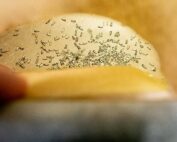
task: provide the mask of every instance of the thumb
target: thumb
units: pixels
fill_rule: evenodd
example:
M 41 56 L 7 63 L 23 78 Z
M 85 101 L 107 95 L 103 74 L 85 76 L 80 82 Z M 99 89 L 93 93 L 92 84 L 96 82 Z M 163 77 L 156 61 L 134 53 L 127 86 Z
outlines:
M 9 69 L 7 67 L 0 65 L 0 103 L 8 102 L 16 99 L 22 98 L 25 94 L 26 87 L 26 83 L 25 80 Z

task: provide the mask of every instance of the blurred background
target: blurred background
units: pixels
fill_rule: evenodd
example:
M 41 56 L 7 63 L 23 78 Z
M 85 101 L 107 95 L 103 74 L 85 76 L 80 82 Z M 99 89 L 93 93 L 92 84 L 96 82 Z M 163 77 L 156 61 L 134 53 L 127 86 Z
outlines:
M 91 141 L 95 140 L 106 141 L 139 142 L 177 142 L 177 103 L 165 102 L 157 103 L 151 102 L 147 103 L 141 102 L 136 103 L 114 102 L 84 102 L 80 101 L 70 102 L 44 102 L 30 101 L 24 102 L 20 100 L 5 107 L 0 107 L 0 142 L 27 142 L 36 141 L 41 142 L 78 141 Z M 13 26 L 53 16 L 60 15 L 65 13 L 80 12 L 97 14 L 113 18 L 132 28 L 143 37 L 152 43 L 157 50 L 161 60 L 163 72 L 168 80 L 177 92 L 177 0 L 0 0 L 0 33 Z
M 175 0 L 126 0 L 63 0 L 0 0 L 0 18 L 4 20 L 0 20 L 0 32 L 4 31 L 7 28 L 20 24 L 52 16 L 59 15 L 66 13 L 78 12 L 91 13 L 107 16 L 120 21 L 124 24 L 131 27 L 146 39 L 152 43 L 159 53 L 162 65 L 162 69 L 164 73 L 177 92 L 177 28 L 177 1 Z

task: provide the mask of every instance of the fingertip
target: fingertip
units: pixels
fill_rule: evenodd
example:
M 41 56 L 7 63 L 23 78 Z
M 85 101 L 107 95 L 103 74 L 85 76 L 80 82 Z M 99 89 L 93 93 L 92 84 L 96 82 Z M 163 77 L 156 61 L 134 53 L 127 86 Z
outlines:
M 0 103 L 2 103 L 12 101 L 14 100 L 23 98 L 25 96 L 26 88 L 27 87 L 25 79 L 23 78 L 6 67 L 0 66 L 0 79 L 1 77 L 0 82 Z

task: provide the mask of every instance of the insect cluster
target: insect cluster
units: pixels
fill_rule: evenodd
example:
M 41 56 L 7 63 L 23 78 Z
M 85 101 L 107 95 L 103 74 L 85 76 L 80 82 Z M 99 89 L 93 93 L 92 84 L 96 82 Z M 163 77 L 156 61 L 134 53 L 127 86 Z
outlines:
M 150 56 L 149 53 L 151 53 L 151 45 L 145 41 L 143 41 L 138 35 L 134 34 L 124 39 L 121 36 L 122 33 L 114 28 L 114 23 L 110 21 L 102 20 L 102 24 L 98 24 L 94 28 L 87 26 L 83 26 L 81 21 L 73 18 L 65 18 L 61 17 L 63 18 L 50 19 L 44 22 L 42 25 L 47 27 L 47 32 L 43 32 L 37 27 L 30 31 L 29 37 L 33 39 L 34 46 L 29 48 L 35 48 L 36 50 L 32 49 L 36 54 L 32 57 L 26 54 L 27 47 L 23 47 L 20 45 L 14 48 L 16 50 L 9 50 L 14 54 L 17 52 L 21 52 L 21 56 L 17 57 L 17 59 L 14 64 L 15 64 L 16 68 L 27 69 L 29 65 L 33 65 L 37 68 L 40 68 L 50 70 L 55 70 L 67 68 L 87 67 L 92 66 L 109 66 L 126 65 L 124 66 L 135 64 L 133 65 L 138 66 L 144 70 L 149 70 L 153 72 L 157 72 L 157 67 L 151 62 L 147 63 L 143 63 L 143 58 Z M 12 33 L 12 38 L 20 39 L 20 29 L 15 29 Z M 0 50 L 0 62 L 2 57 L 9 53 L 9 51 L 2 47 Z M 59 24 L 58 31 L 56 35 L 56 31 L 52 30 L 54 26 L 56 30 L 56 28 Z M 67 26 L 69 25 L 73 29 L 75 29 L 68 32 Z

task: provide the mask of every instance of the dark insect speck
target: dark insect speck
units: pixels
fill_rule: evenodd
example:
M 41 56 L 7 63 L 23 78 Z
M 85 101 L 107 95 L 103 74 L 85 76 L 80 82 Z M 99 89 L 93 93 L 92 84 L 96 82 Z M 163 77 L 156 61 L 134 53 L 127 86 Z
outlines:
M 13 36 L 18 36 L 20 34 L 13 34 Z
M 49 24 L 51 20 L 50 18 L 48 21 L 47 20 L 45 24 Z
M 151 71 L 156 72 L 157 69 L 155 68 Z
M 64 22 L 66 22 L 66 19 L 62 18 L 60 19 Z
M 78 60 L 79 58 L 77 55 L 75 59 Z
M 38 33 L 40 31 L 38 30 L 34 30 L 35 33 Z
M 102 29 L 104 27 L 102 26 L 98 26 L 98 28 Z
M 72 23 L 76 23 L 76 20 L 71 20 Z
M 139 46 L 142 48 L 144 48 L 144 46 L 142 45 Z

